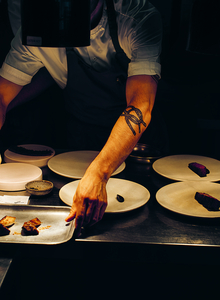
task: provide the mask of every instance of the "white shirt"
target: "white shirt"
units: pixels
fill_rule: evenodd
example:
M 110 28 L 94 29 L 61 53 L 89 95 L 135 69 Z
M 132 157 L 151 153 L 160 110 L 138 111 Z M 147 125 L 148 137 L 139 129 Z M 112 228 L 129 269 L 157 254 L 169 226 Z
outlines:
M 114 0 L 117 14 L 118 34 L 119 43 L 126 54 L 131 61 L 128 68 L 128 76 L 141 75 L 160 75 L 161 69 L 159 58 L 161 50 L 162 26 L 160 15 L 156 9 L 146 0 Z M 12 47 L 4 62 L 0 71 L 1 76 L 15 83 L 23 86 L 31 82 L 32 77 L 36 74 L 41 67 L 45 66 L 54 79 L 61 88 L 65 88 L 67 81 L 67 60 L 65 48 L 54 48 L 26 46 L 22 45 L 21 38 L 21 33 L 20 29 L 12 42 Z M 114 56 L 115 50 L 109 33 L 106 7 L 105 5 L 102 17 L 97 27 L 90 31 L 90 46 L 86 47 L 74 48 L 77 53 L 82 56 L 85 61 L 95 69 L 99 71 L 104 70 L 110 66 Z

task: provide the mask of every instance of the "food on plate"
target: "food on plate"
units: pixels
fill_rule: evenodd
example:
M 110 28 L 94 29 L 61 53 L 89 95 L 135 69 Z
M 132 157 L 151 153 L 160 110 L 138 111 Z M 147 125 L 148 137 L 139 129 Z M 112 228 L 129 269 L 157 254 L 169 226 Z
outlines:
M 41 221 L 37 218 L 35 218 L 31 220 L 24 223 L 22 227 L 23 233 L 25 235 L 38 235 L 39 233 L 38 229 L 36 228 L 39 227 L 41 225 Z
M 0 236 L 3 236 L 11 234 L 10 233 L 10 231 L 7 227 L 0 223 Z
M 189 163 L 188 167 L 194 172 L 201 177 L 205 177 L 206 175 L 210 173 L 210 171 L 203 165 L 196 162 L 191 162 L 193 163 Z
M 205 193 L 196 192 L 195 197 L 196 200 L 208 210 L 211 211 L 219 211 L 220 203 L 220 201 L 218 199 L 211 196 L 209 194 Z
M 6 216 L 4 217 L 0 220 L 0 224 L 4 225 L 5 227 L 9 227 L 13 225 L 15 223 L 15 219 L 17 218 L 10 216 Z
M 117 194 L 116 198 L 118 201 L 119 202 L 124 202 L 124 199 L 121 195 Z

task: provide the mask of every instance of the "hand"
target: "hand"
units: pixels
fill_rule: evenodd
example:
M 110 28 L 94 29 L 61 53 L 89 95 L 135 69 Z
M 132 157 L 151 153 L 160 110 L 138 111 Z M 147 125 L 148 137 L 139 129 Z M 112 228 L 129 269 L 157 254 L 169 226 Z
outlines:
M 106 182 L 101 180 L 93 176 L 88 175 L 84 175 L 84 176 L 80 181 L 74 196 L 73 197 L 73 203 L 69 215 L 66 219 L 67 223 L 75 218 L 75 234 L 77 238 L 80 234 L 82 226 L 90 226 L 96 223 L 101 220 L 104 214 L 107 204 Z

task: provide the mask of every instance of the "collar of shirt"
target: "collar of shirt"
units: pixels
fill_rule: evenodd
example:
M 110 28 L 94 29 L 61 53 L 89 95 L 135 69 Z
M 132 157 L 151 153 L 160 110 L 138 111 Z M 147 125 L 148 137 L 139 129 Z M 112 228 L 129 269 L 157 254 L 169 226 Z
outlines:
M 92 30 L 91 29 L 90 38 L 90 46 L 86 47 L 77 47 L 73 49 L 84 59 L 84 61 L 98 71 L 101 71 L 111 64 L 112 56 L 112 55 L 115 51 L 110 35 L 109 30 L 107 25 L 108 23 L 108 19 L 107 14 L 106 7 L 104 7 L 103 14 L 101 19 L 98 25 Z

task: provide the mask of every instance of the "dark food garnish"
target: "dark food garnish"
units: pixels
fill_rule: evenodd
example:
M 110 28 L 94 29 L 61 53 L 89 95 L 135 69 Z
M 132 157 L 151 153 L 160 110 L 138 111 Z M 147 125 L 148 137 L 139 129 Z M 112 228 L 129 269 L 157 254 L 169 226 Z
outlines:
M 206 175 L 210 173 L 210 172 L 204 165 L 194 162 L 190 163 L 189 163 L 188 167 L 194 172 L 201 177 L 205 177 Z
M 48 156 L 52 154 L 52 150 L 36 150 L 28 149 L 24 147 L 20 146 L 12 146 L 8 148 L 9 151 L 19 154 L 23 155 L 34 156 Z
M 116 199 L 120 202 L 124 202 L 124 199 L 121 195 L 117 194 Z

